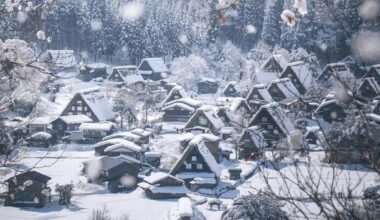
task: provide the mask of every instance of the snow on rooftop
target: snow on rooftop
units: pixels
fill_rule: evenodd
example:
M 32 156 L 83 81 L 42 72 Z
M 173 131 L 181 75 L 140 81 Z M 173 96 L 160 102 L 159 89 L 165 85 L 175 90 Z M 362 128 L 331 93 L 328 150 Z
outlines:
M 261 131 L 258 126 L 252 126 L 248 128 L 247 129 L 247 130 L 249 133 L 252 140 L 258 148 L 264 148 L 268 145 L 267 144 L 264 137 L 262 132 Z
M 195 112 L 195 108 L 187 104 L 179 102 L 175 102 L 171 104 L 166 104 L 165 106 L 160 109 L 163 111 L 164 111 L 168 109 L 170 109 L 174 107 L 177 107 L 182 108 L 191 112 L 191 113 Z
M 98 123 L 82 123 L 79 128 L 79 130 L 99 130 L 108 131 L 112 129 L 115 125 L 114 123 L 108 122 L 102 122 Z
M 306 90 L 313 86 L 316 86 L 317 84 L 312 74 L 312 73 L 308 67 L 304 62 L 298 62 L 294 63 L 289 64 L 289 68 L 291 68 L 300 82 Z
M 281 78 L 283 79 L 278 79 L 273 81 L 272 84 L 276 84 L 279 90 L 287 97 L 300 97 L 299 91 L 297 89 L 294 85 L 289 78 Z
M 170 175 L 170 174 L 162 172 L 155 172 L 157 173 L 152 173 L 151 175 L 146 177 L 145 179 L 144 177 L 144 181 L 152 185 L 156 184 L 162 180 L 172 175 Z M 173 178 L 175 178 L 174 176 Z
M 99 88 L 95 87 L 96 88 L 93 88 L 82 90 L 78 92 L 89 107 L 95 115 L 99 121 L 104 121 L 112 119 L 115 117 L 115 113 L 112 110 L 112 106 L 108 100 L 105 94 L 106 93 L 101 92 Z
M 107 136 L 102 139 L 104 140 L 108 140 L 116 138 L 118 138 L 130 140 L 136 140 L 140 138 L 142 136 L 140 136 L 136 134 L 134 134 L 130 132 L 121 132 L 113 134 Z
M 150 136 L 152 133 L 149 131 L 139 128 L 136 128 L 130 131 L 130 132 L 137 135 L 144 136 Z
M 108 68 L 109 66 L 108 64 L 102 63 L 92 63 L 90 64 L 86 64 L 86 66 L 93 69 L 97 69 Z
M 76 124 L 92 122 L 93 120 L 87 116 L 85 115 L 71 115 L 67 116 L 60 116 L 59 118 L 63 120 L 66 124 Z
M 252 87 L 254 88 L 252 88 L 247 96 L 248 97 L 250 97 L 255 90 L 259 91 L 258 92 L 261 96 L 263 100 L 268 102 L 272 102 L 273 100 L 272 96 L 270 95 L 265 85 L 263 84 L 257 84 Z
M 186 197 L 185 197 L 178 199 L 178 213 L 179 217 L 184 218 L 189 218 L 193 217 L 193 213 L 192 204 L 190 199 Z
M 94 148 L 106 145 L 112 145 L 122 143 L 126 143 L 127 140 L 119 138 L 112 138 L 114 139 L 110 139 L 102 141 L 101 141 L 93 145 L 93 149 Z
M 182 99 L 183 98 L 189 98 L 189 95 L 188 94 L 182 86 L 179 85 L 175 86 L 174 86 L 166 97 L 164 101 L 162 102 L 167 105 L 168 99 L 172 97 L 174 92 L 178 92 Z M 171 100 L 174 101 L 176 100 Z
M 217 175 L 215 176 L 220 176 L 221 171 L 221 167 L 219 165 L 216 161 L 214 157 L 208 149 L 204 143 L 205 142 L 201 142 L 203 143 L 197 144 L 198 149 L 205 161 L 208 165 L 211 170 Z
M 283 133 L 287 134 L 295 129 L 294 126 L 290 120 L 287 116 L 285 112 L 280 105 L 276 102 L 272 102 L 262 106 L 260 109 L 252 119 L 253 119 L 263 110 L 261 109 L 266 109 L 276 123 L 283 132 Z
M 147 62 L 154 72 L 158 73 L 161 72 L 168 72 L 169 70 L 166 65 L 163 59 L 161 58 L 144 58 L 141 62 L 138 68 L 137 68 L 141 74 L 148 74 L 153 73 L 150 71 L 142 71 L 140 70 L 141 66 L 144 62 Z
M 201 106 L 202 102 L 194 99 L 192 98 L 186 97 L 188 98 L 181 98 L 176 100 L 172 100 L 172 101 L 166 103 L 166 105 L 169 105 L 175 103 L 182 103 L 186 104 L 195 108 Z
M 140 152 L 142 149 L 141 147 L 137 145 L 133 142 L 126 140 L 125 140 L 121 142 L 107 147 L 104 151 L 105 152 L 128 152 L 132 151 L 136 152 Z
M 48 116 L 44 116 L 46 117 L 37 117 L 30 119 L 30 120 L 29 124 L 32 125 L 46 125 L 50 124 L 51 120 L 52 119 Z

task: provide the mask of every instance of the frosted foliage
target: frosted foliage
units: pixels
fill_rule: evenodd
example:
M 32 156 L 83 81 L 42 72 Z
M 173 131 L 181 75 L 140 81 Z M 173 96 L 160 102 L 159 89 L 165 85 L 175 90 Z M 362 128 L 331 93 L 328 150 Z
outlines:
M 24 12 L 18 12 L 16 19 L 18 23 L 22 24 L 25 23 L 28 18 L 27 14 Z
M 257 31 L 256 27 L 252 25 L 246 25 L 246 32 L 249 33 L 256 33 Z
M 131 21 L 129 22 L 135 21 L 140 18 L 144 11 L 144 5 L 141 4 L 136 2 L 131 2 L 121 7 L 119 13 L 121 18 L 122 18 L 127 21 Z
M 209 68 L 206 61 L 202 58 L 198 56 L 194 55 L 190 55 L 189 57 L 180 57 L 173 60 L 171 67 L 171 72 L 172 74 L 170 80 L 177 83 L 181 85 L 186 89 L 196 89 L 196 83 L 204 76 L 209 76 Z
M 379 59 L 380 59 L 380 33 L 372 32 L 361 32 L 354 41 L 353 47 L 354 53 L 355 51 L 356 56 L 360 57 L 365 60 L 370 61 L 375 61 Z
M 292 11 L 288 10 L 284 10 L 281 15 L 281 19 L 289 26 L 291 27 L 295 25 L 295 15 Z
M 94 31 L 98 31 L 102 29 L 103 24 L 101 20 L 92 20 L 90 24 L 91 26 L 91 30 Z
M 363 2 L 359 9 L 359 14 L 362 18 L 367 19 L 373 19 L 380 15 L 380 2 L 376 0 L 367 0 Z
M 45 40 L 46 38 L 45 32 L 41 30 L 40 30 L 36 33 L 37 39 L 41 40 Z
M 305 0 L 295 0 L 294 7 L 297 8 L 298 12 L 302 15 L 306 15 L 307 13 L 307 1 Z

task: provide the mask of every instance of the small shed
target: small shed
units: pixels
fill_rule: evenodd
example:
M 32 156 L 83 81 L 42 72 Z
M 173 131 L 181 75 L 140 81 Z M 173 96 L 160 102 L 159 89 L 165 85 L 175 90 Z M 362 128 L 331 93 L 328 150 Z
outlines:
M 116 129 L 116 127 L 114 123 L 108 122 L 100 122 L 98 123 L 83 123 L 79 126 L 79 130 L 82 131 L 83 135 L 83 138 L 91 142 L 100 140 L 104 137 L 113 133 Z
M 198 83 L 198 94 L 213 94 L 217 93 L 219 86 L 219 84 L 217 80 L 209 78 L 204 78 L 199 82 Z
M 146 193 L 147 196 L 152 199 L 164 199 L 179 198 L 185 196 L 188 190 L 184 184 L 184 181 L 178 178 L 166 173 L 160 172 L 156 172 L 158 173 L 153 173 L 142 180 L 144 181 L 137 185 L 142 188 Z
M 241 178 L 242 169 L 240 168 L 230 168 L 228 169 L 229 175 L 229 179 L 234 180 L 240 180 Z
M 162 153 L 160 152 L 145 152 L 144 157 L 145 155 L 146 163 L 152 165 L 154 167 L 159 167 L 161 164 Z
M 43 207 L 50 199 L 50 189 L 47 185 L 47 182 L 51 179 L 50 177 L 35 171 L 28 171 L 10 178 L 5 181 L 8 186 L 8 190 L 5 201 L 4 206 L 34 207 L 39 208 Z
M 87 64 L 89 65 L 82 64 L 80 67 L 80 73 L 79 75 L 80 79 L 86 82 L 90 81 L 95 78 L 102 77 L 100 78 L 106 79 L 108 74 L 107 73 L 107 69 L 108 65 L 101 63 L 95 63 L 93 64 Z

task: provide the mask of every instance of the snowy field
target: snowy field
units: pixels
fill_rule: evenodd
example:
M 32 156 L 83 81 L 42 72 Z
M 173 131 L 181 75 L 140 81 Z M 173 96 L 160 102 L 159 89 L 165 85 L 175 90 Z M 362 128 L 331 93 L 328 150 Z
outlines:
M 146 197 L 143 191 L 139 188 L 131 192 L 123 193 L 111 194 L 105 187 L 87 183 L 85 176 L 81 173 L 82 166 L 82 162 L 94 157 L 94 153 L 88 145 L 70 145 L 66 146 L 58 146 L 54 147 L 50 150 L 42 149 L 37 149 L 29 152 L 27 156 L 22 162 L 23 167 L 39 166 L 35 170 L 52 177 L 48 184 L 53 190 L 56 183 L 60 184 L 73 183 L 74 189 L 71 207 L 67 208 L 59 206 L 57 200 L 57 196 L 53 191 L 53 201 L 42 209 L 32 208 L 0 207 L 0 212 L 3 219 L 25 219 L 26 216 L 33 219 L 85 219 L 89 217 L 94 209 L 100 209 L 105 206 L 110 210 L 111 216 L 116 218 L 126 214 L 132 219 L 175 219 L 175 216 L 177 204 L 177 200 L 152 200 Z M 246 195 L 250 193 L 255 193 L 266 188 L 266 184 L 260 172 L 254 172 L 252 176 L 244 182 L 240 183 L 234 182 L 229 182 L 226 168 L 231 167 L 239 167 L 243 168 L 243 174 L 252 172 L 256 167 L 256 162 L 252 161 L 248 162 L 238 161 L 223 161 L 222 184 L 236 184 L 237 189 L 221 195 L 221 199 L 225 205 L 231 204 L 233 197 L 240 195 Z M 360 180 L 365 179 L 353 194 L 361 195 L 363 189 L 380 181 L 378 175 L 367 171 L 360 166 L 354 166 L 340 170 L 338 183 L 343 189 L 349 175 L 351 178 L 351 185 Z M 164 153 L 164 161 L 171 157 L 178 157 L 177 151 L 179 144 L 175 142 L 180 134 L 166 134 L 154 140 L 153 149 L 158 150 Z M 331 168 L 325 166 L 319 162 L 322 155 L 321 153 L 315 153 L 311 154 L 311 162 L 316 165 L 315 170 L 315 175 L 318 175 L 317 171 L 321 172 L 327 183 L 330 177 Z M 219 219 L 223 211 L 216 211 L 210 210 L 207 202 L 196 206 L 196 209 L 207 219 Z M 263 173 L 268 174 L 272 187 L 280 192 L 283 186 L 279 183 L 281 182 L 277 172 L 270 168 L 263 168 Z M 283 161 L 281 171 L 289 177 L 293 176 L 295 169 L 294 164 L 289 162 Z M 201 201 L 204 196 L 192 194 L 189 196 L 196 201 Z M 307 166 L 300 164 L 298 168 L 306 173 Z M 297 187 L 289 187 L 297 193 Z M 291 209 L 287 205 L 284 209 Z M 317 208 L 311 206 L 311 210 Z

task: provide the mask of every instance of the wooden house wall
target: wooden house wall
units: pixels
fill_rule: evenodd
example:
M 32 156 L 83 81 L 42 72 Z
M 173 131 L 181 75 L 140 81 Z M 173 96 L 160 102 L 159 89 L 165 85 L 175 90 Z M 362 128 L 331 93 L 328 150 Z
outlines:
M 164 111 L 163 120 L 164 121 L 174 121 L 187 122 L 191 116 L 193 114 L 188 110 L 182 108 L 176 107 L 172 110 L 168 109 Z
M 265 139 L 269 141 L 272 140 L 279 140 L 282 136 L 283 138 L 284 134 L 276 122 L 269 113 L 266 109 L 262 109 L 251 122 L 249 126 L 258 126 L 263 130 L 265 131 L 263 135 Z M 275 130 L 279 131 L 276 134 Z
M 185 172 L 205 172 L 212 173 L 211 169 L 210 169 L 200 153 L 197 147 L 194 147 L 184 160 L 179 168 L 174 175 L 178 173 Z M 202 168 L 198 167 L 197 168 L 197 164 L 202 164 Z M 191 164 L 186 168 L 185 161 L 187 164 Z M 191 160 L 193 159 L 193 156 L 195 156 L 195 161 Z
M 278 87 L 277 84 L 272 84 L 268 89 L 268 91 L 272 97 L 274 101 L 278 102 L 286 98 L 286 97 L 281 91 Z
M 319 112 L 317 112 L 317 116 L 318 115 L 324 119 L 325 121 L 330 122 L 336 121 L 340 122 L 344 121 L 346 114 L 344 111 L 343 107 L 340 106 L 335 104 L 330 104 L 332 105 L 328 105 L 321 108 Z M 337 114 L 337 118 L 335 119 L 331 117 L 331 114 L 334 110 Z
M 218 90 L 219 86 L 218 83 L 200 82 L 198 84 L 198 94 L 215 94 Z
M 307 88 L 305 88 L 298 78 L 296 74 L 290 67 L 287 67 L 283 73 L 282 73 L 280 78 L 289 78 L 296 88 L 300 93 L 302 95 L 303 95 L 307 92 Z

